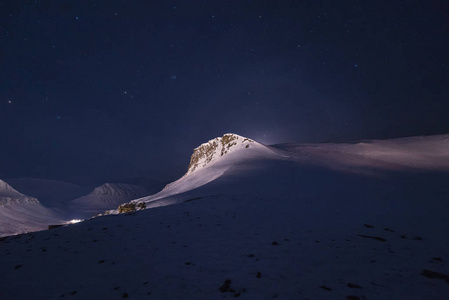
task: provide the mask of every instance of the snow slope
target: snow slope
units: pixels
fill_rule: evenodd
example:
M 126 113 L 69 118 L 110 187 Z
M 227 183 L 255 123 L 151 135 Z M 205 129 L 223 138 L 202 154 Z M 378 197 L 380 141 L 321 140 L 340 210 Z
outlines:
M 284 144 L 272 146 L 280 149 L 285 150 L 290 158 L 307 157 L 308 161 L 334 169 L 344 171 L 349 171 L 353 170 L 358 172 L 363 171 L 385 170 L 396 171 L 445 171 L 449 170 L 449 135 L 436 135 L 432 136 L 410 137 L 385 140 L 370 140 L 353 143 L 330 144 Z
M 153 178 L 154 177 L 149 175 L 147 176 L 143 176 L 126 179 L 126 180 L 122 179 L 117 182 L 119 182 L 127 184 L 136 185 L 143 187 L 152 194 L 156 193 L 163 189 L 163 188 L 168 182 Z
M 38 200 L 38 199 L 25 195 L 17 191 L 4 181 L 0 180 L 0 237 L 10 235 L 26 232 L 47 229 L 49 224 L 62 222 L 61 221 L 60 217 L 53 211 L 42 206 Z
M 203 155 L 198 161 L 205 161 L 158 195 L 139 199 L 150 204 L 158 200 L 162 206 L 132 213 L 104 216 L 66 227 L 7 238 L 0 241 L 0 299 L 59 299 L 63 298 L 102 299 L 332 299 L 447 299 L 449 294 L 449 219 L 449 172 L 442 167 L 435 171 L 420 167 L 390 169 L 389 165 L 397 165 L 395 159 L 375 168 L 376 176 L 366 176 L 366 163 L 351 164 L 350 170 L 327 165 L 324 161 L 342 162 L 340 154 L 321 156 L 323 149 L 305 153 L 250 144 L 249 148 L 241 147 L 222 156 L 218 150 L 210 161 Z M 439 137 L 433 146 L 444 150 L 444 137 Z M 329 145 L 322 145 L 330 152 Z M 408 147 L 416 149 L 411 142 Z

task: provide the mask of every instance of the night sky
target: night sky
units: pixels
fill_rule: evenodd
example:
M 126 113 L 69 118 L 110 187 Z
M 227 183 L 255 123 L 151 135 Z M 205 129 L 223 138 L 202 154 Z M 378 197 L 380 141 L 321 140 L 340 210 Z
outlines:
M 269 144 L 287 142 L 331 142 L 449 133 L 449 1 L 211 1 L 116 1 L 50 0 L 46 1 L 0 0 L 0 178 L 29 177 L 55 179 L 81 183 L 120 181 L 143 176 L 161 180 L 175 180 L 186 171 L 193 148 L 217 136 L 232 132 Z

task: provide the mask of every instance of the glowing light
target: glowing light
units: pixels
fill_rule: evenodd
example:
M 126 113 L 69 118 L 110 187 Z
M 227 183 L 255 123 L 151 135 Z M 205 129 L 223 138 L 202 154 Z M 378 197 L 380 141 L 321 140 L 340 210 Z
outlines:
M 73 224 L 78 223 L 84 221 L 81 219 L 73 219 L 69 221 L 68 220 L 67 224 Z

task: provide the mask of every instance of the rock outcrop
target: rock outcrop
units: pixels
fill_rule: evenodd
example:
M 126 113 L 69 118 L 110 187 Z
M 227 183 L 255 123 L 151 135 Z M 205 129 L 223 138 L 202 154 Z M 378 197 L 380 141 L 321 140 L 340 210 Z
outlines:
M 243 137 L 236 134 L 228 133 L 207 142 L 194 149 L 190 162 L 188 169 L 187 174 L 191 173 L 196 170 L 204 167 L 214 160 L 227 154 L 237 149 L 244 148 L 249 148 L 254 141 L 248 138 Z

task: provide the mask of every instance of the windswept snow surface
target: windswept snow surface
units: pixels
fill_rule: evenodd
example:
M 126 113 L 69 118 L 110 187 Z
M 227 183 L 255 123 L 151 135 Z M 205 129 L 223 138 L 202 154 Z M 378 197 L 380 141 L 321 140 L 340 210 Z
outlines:
M 325 163 L 327 159 L 341 163 L 337 154 L 326 159 L 311 152 L 266 147 L 261 146 L 238 149 L 225 155 L 216 156 L 205 165 L 190 172 L 153 198 L 141 198 L 149 204 L 158 201 L 162 204 L 185 202 L 131 213 L 101 217 L 65 227 L 2 239 L 0 245 L 0 299 L 55 299 L 68 298 L 91 299 L 273 299 L 447 299 L 449 294 L 449 190 L 447 169 L 403 168 L 375 167 L 376 176 L 366 176 L 366 164 L 352 164 L 350 168 L 335 168 Z M 443 149 L 446 136 L 442 136 L 431 146 Z M 446 157 L 444 151 L 438 159 Z
M 354 143 L 332 144 L 292 144 L 274 145 L 276 148 L 285 150 L 290 158 L 307 158 L 308 161 L 338 170 L 359 172 L 364 171 L 368 172 L 378 170 L 401 171 L 449 171 L 449 135 L 436 135 L 434 136 L 413 137 L 383 140 L 362 141 Z

